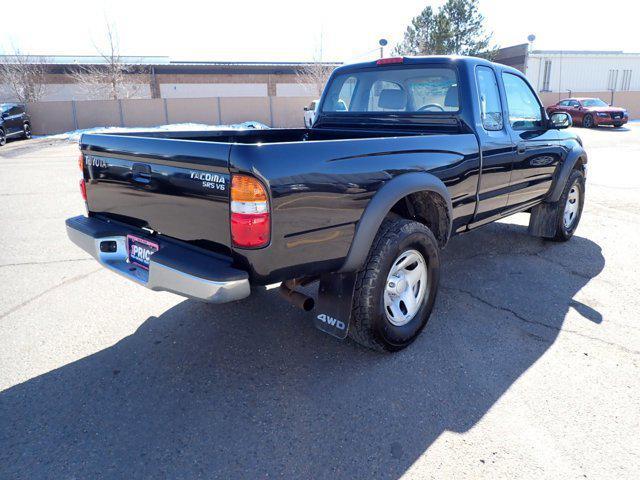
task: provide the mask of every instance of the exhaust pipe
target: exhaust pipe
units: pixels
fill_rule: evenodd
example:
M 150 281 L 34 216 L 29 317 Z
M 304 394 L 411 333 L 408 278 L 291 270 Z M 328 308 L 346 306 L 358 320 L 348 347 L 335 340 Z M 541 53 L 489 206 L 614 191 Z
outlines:
M 295 290 L 296 282 L 295 280 L 287 280 L 281 284 L 279 291 L 282 296 L 293 305 L 307 312 L 312 310 L 315 305 L 315 300 L 311 297 Z

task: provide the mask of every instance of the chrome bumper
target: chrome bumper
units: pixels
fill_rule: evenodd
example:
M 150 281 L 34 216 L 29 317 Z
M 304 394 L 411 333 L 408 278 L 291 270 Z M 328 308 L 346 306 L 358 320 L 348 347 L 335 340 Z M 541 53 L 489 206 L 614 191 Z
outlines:
M 164 246 L 161 242 L 161 248 L 151 258 L 148 270 L 129 263 L 127 249 L 126 236 L 129 231 L 124 227 L 114 226 L 109 222 L 81 216 L 67 219 L 66 223 L 67 233 L 70 240 L 93 257 L 105 267 L 137 283 L 155 291 L 166 291 L 187 297 L 213 303 L 224 303 L 245 298 L 250 294 L 250 286 L 247 273 L 234 269 L 225 261 L 173 244 Z M 101 243 L 109 241 L 116 242 L 117 247 L 115 252 L 103 252 L 100 247 Z

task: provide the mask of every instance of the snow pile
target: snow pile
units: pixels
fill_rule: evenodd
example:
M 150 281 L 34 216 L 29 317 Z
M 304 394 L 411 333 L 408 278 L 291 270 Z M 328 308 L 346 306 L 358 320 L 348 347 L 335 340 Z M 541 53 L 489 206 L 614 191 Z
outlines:
M 269 127 L 258 122 L 252 121 L 239 124 L 221 125 L 212 125 L 193 123 L 189 123 L 171 124 L 154 127 L 116 127 L 112 126 L 106 127 L 97 127 L 86 129 L 81 129 L 60 134 L 46 136 L 45 138 L 74 141 L 79 141 L 82 134 L 89 133 L 108 133 L 131 132 L 175 131 L 197 131 L 242 129 L 268 129 Z

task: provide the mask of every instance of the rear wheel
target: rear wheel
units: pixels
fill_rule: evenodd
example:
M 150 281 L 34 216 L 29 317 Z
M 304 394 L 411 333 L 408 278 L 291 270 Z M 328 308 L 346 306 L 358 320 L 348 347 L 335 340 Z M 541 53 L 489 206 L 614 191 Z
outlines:
M 398 351 L 412 343 L 427 323 L 435 301 L 439 278 L 439 251 L 436 239 L 430 230 L 420 223 L 404 219 L 394 219 L 383 222 L 372 246 L 364 268 L 357 276 L 349 334 L 352 339 L 365 347 L 380 351 Z
M 612 126 L 614 126 L 614 128 L 618 128 L 622 127 L 622 124 L 618 123 L 616 123 Z
M 594 120 L 592 115 L 588 114 L 586 115 L 585 115 L 582 122 L 582 126 L 585 128 L 593 128 L 594 126 Z
M 0 146 L 4 146 L 6 143 L 6 135 L 4 129 L 0 128 Z

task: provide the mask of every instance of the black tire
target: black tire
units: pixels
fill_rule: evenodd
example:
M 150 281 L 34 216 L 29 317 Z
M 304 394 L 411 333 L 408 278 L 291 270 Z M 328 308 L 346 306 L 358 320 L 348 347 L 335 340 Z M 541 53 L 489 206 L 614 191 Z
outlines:
M 363 269 L 357 274 L 349 335 L 354 341 L 365 347 L 379 351 L 398 351 L 412 343 L 427 323 L 434 305 L 438 287 L 440 264 L 438 244 L 432 232 L 424 224 L 404 219 L 388 219 L 383 222 L 375 238 Z M 401 326 L 396 326 L 389 321 L 384 304 L 384 292 L 387 285 L 387 278 L 394 263 L 403 252 L 414 250 L 420 253 L 426 264 L 427 289 L 417 311 L 411 320 Z
M 573 235 L 580 221 L 583 209 L 585 196 L 585 177 L 582 170 L 573 170 L 566 184 L 562 194 L 557 204 L 556 221 L 556 234 L 551 240 L 561 242 L 568 241 Z M 570 194 L 574 188 L 578 188 L 577 211 L 573 217 L 569 226 L 565 221 L 565 208 Z
M 0 146 L 4 146 L 6 143 L 6 135 L 4 129 L 0 128 Z
M 25 139 L 30 139 L 32 138 L 31 127 L 29 123 L 25 123 L 23 126 L 23 135 Z
M 612 126 L 615 128 L 621 128 L 622 126 L 622 124 L 617 123 Z
M 593 116 L 590 114 L 586 114 L 583 118 L 582 124 L 583 128 L 592 128 L 594 127 L 594 123 Z

